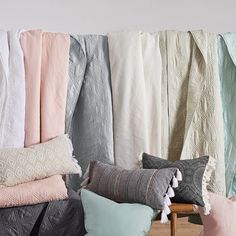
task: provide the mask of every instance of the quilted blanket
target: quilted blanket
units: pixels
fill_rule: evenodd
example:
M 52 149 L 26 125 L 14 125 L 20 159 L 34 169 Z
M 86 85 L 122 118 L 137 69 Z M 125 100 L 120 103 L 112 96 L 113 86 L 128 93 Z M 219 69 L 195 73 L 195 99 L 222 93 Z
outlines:
M 224 130 L 225 152 L 225 158 L 226 188 L 226 192 L 228 196 L 232 196 L 236 194 L 236 136 L 235 132 L 236 122 L 236 109 L 235 111 L 236 98 L 235 94 L 236 88 L 236 33 L 226 33 L 219 36 L 218 52 L 219 54 L 219 70 L 221 82 L 221 91 L 223 107 L 224 121 Z
M 175 31 L 164 31 L 160 33 L 160 45 L 163 62 L 162 88 L 162 108 L 163 116 L 162 144 L 162 157 L 166 159 L 172 160 L 197 158 L 204 155 L 210 155 L 216 159 L 216 169 L 212 176 L 210 186 L 211 190 L 218 193 L 225 194 L 225 176 L 224 149 L 224 138 L 222 107 L 220 92 L 220 83 L 218 70 L 217 53 L 217 38 L 215 34 L 202 31 L 181 32 Z
M 66 116 L 66 133 L 69 133 L 73 143 L 75 158 L 77 158 L 84 173 L 88 165 L 91 160 L 99 160 L 106 163 L 113 163 L 113 138 L 112 115 L 112 104 L 110 80 L 109 60 L 108 55 L 108 44 L 106 36 L 92 35 L 83 36 L 71 35 L 70 51 L 69 80 L 67 97 Z M 71 175 L 68 179 L 68 186 L 76 190 L 80 188 L 80 177 Z
M 84 215 L 83 210 L 82 203 L 79 197 L 75 192 L 71 190 L 68 194 L 70 199 L 62 201 L 57 201 L 29 206 L 9 208 L 0 209 L 0 235 L 9 236 L 48 236 L 52 235 L 59 236 L 75 236 L 73 235 L 82 236 L 86 233 L 84 226 Z

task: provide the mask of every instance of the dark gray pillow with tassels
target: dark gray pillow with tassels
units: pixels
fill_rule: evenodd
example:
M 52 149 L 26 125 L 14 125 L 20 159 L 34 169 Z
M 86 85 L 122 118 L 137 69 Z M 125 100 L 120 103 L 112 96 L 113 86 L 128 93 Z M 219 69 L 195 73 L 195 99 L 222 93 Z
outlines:
M 173 197 L 173 190 L 170 185 L 175 185 L 172 187 L 178 187 L 178 182 L 175 176 L 178 170 L 177 168 L 168 168 L 159 170 L 153 169 L 148 170 L 140 169 L 132 170 L 128 170 L 115 166 L 107 164 L 104 164 L 98 161 L 93 161 L 90 163 L 88 177 L 89 175 L 89 183 L 85 188 L 98 194 L 102 196 L 118 202 L 131 203 L 138 203 L 145 204 L 155 209 L 159 210 L 163 210 L 162 215 L 162 222 L 165 222 L 167 218 L 166 217 L 170 212 L 168 207 L 171 203 L 169 197 Z
M 175 196 L 172 200 L 172 202 L 183 203 L 190 203 L 198 205 L 205 207 L 207 204 L 206 215 L 209 210 L 208 193 L 206 188 L 211 174 L 215 167 L 215 162 L 213 158 L 208 156 L 203 156 L 198 158 L 185 160 L 180 160 L 172 162 L 167 160 L 152 156 L 146 153 L 142 153 L 142 163 L 144 169 L 160 169 L 174 167 L 178 168 L 182 174 L 182 181 L 180 182 L 179 187 L 175 189 Z

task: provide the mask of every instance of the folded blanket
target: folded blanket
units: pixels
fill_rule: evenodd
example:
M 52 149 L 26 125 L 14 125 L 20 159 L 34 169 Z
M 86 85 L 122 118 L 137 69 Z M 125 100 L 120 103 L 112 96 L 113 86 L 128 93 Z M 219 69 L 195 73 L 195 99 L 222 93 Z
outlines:
M 226 184 L 227 196 L 231 196 L 236 194 L 236 136 L 235 132 L 236 122 L 236 109 L 235 111 L 236 98 L 235 94 L 236 88 L 236 33 L 227 33 L 219 36 L 218 47 L 219 45 L 219 70 L 221 82 L 221 93 L 223 105 L 223 110 L 225 138 L 225 162 Z
M 75 236 L 73 235 L 83 236 L 85 235 L 83 207 L 78 195 L 72 191 L 68 191 L 69 199 L 62 201 L 55 201 L 48 203 L 39 204 L 31 206 L 26 206 L 10 208 L 0 209 L 0 235 L 9 236 L 30 235 L 49 236 L 47 235 L 68 236 Z
M 14 206 L 18 206 L 31 205 L 39 203 L 47 202 L 55 200 L 61 200 L 67 198 L 67 190 L 64 182 L 61 175 L 57 175 L 43 179 L 34 181 L 21 184 L 11 187 L 0 187 L 0 208 L 10 207 Z
M 162 151 L 162 157 L 169 160 L 190 159 L 205 155 L 209 155 L 216 159 L 216 169 L 212 176 L 210 186 L 211 190 L 225 195 L 225 181 L 223 120 L 218 67 L 217 58 L 217 38 L 215 34 L 201 31 L 186 32 L 168 31 L 164 31 L 160 33 L 160 44 L 163 62 L 162 91 L 163 128 Z
M 49 141 L 48 140 L 64 133 L 66 98 L 68 78 L 69 48 L 69 36 L 61 33 L 47 33 L 40 30 L 33 30 L 22 33 L 21 38 L 21 44 L 24 52 L 24 56 L 26 76 L 26 121 L 25 146 L 29 146 L 41 142 Z
M 8 43 L 6 43 L 6 33 L 2 32 L 1 43 L 1 53 L 2 69 L 0 69 L 2 72 L 2 78 L 0 90 L 1 96 L 4 99 L 0 102 L 5 104 L 0 106 L 1 112 L 1 140 L 0 146 L 3 148 L 16 147 L 24 147 L 24 135 L 25 113 L 25 76 L 23 55 L 22 50 L 20 44 L 19 38 L 20 30 L 14 31 L 8 31 L 7 36 Z
M 154 34 L 137 32 L 117 33 L 112 33 L 108 35 L 109 45 L 109 54 L 111 66 L 111 75 L 114 124 L 114 155 L 116 164 L 124 168 L 133 168 L 138 166 L 138 160 L 139 154 L 143 151 L 159 156 L 161 155 L 161 60 L 159 48 L 159 39 L 158 34 Z
M 77 158 L 84 172 L 91 160 L 99 160 L 106 163 L 113 163 L 113 141 L 112 118 L 112 105 L 111 96 L 110 77 L 108 51 L 107 37 L 94 35 L 83 36 L 71 35 L 70 54 L 70 63 L 69 72 L 70 78 L 68 86 L 66 114 L 66 132 L 69 133 L 73 143 L 75 158 Z M 76 176 L 70 176 L 68 180 L 69 186 L 75 189 L 79 188 L 80 179 Z

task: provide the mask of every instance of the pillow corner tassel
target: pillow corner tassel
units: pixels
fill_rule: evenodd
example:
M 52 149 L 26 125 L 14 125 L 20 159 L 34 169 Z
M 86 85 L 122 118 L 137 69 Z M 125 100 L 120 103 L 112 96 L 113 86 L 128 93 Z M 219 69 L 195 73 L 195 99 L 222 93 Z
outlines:
M 164 198 L 164 206 L 161 215 L 161 223 L 167 223 L 168 221 L 168 219 L 167 214 L 168 216 L 171 212 L 170 208 L 169 207 L 171 204 L 171 200 L 169 199 L 175 196 L 175 194 L 173 188 L 177 188 L 178 186 L 178 181 L 182 181 L 182 173 L 177 168 L 176 176 L 173 176 L 172 181 L 172 187 L 170 184 Z
M 140 154 L 138 156 L 138 166 L 141 170 L 143 167 L 143 162 L 142 161 L 144 152 L 140 152 Z

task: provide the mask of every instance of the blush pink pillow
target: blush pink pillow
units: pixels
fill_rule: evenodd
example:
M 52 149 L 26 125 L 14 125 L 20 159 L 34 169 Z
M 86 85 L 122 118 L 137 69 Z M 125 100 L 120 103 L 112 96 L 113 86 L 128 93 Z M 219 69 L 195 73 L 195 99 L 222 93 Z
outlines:
M 210 197 L 211 210 L 209 215 L 204 215 L 204 211 L 202 207 L 199 207 L 199 211 L 204 227 L 203 231 L 201 232 L 200 236 L 235 236 L 236 234 L 236 196 L 232 197 L 233 198 L 228 199 L 222 196 L 213 193 L 209 193 Z
M 61 200 L 69 198 L 67 194 L 67 189 L 61 175 L 56 175 L 48 178 L 43 179 L 18 185 L 13 187 L 4 187 L 0 188 L 0 208 L 12 207 L 13 206 L 31 205 L 56 200 Z

